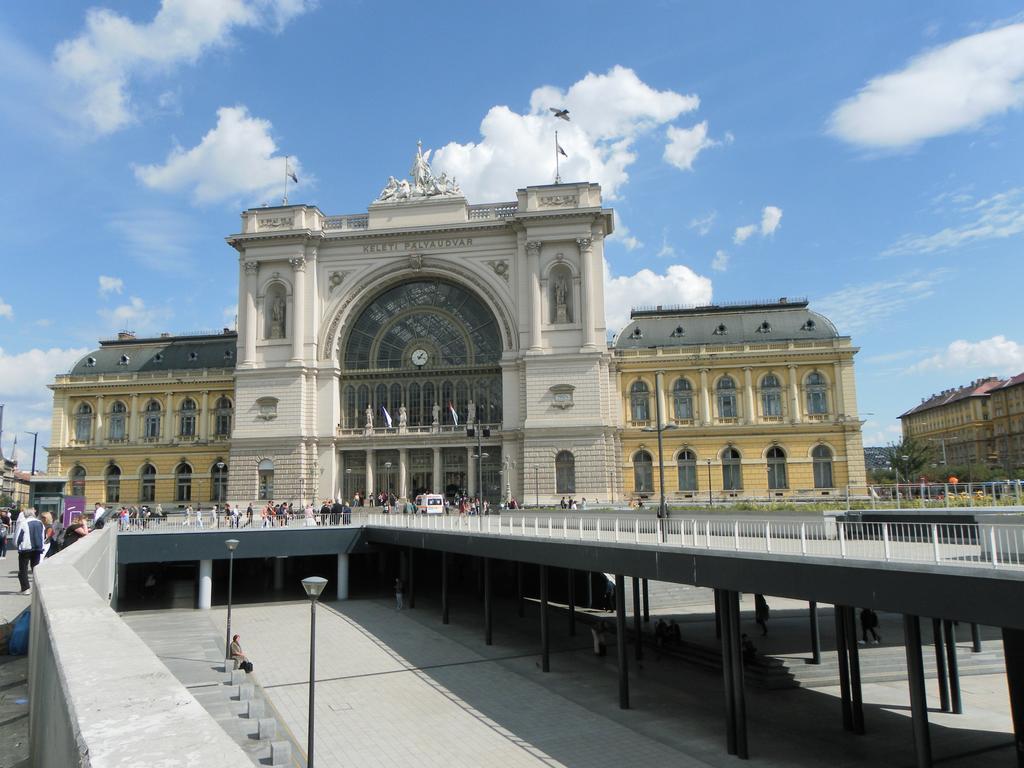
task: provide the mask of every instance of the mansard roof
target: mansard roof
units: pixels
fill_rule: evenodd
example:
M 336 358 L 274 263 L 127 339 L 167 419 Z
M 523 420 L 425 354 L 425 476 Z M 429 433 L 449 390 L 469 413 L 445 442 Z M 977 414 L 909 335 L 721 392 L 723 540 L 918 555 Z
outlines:
M 901 414 L 898 418 L 902 418 L 935 408 L 949 405 L 953 403 L 973 397 L 988 397 L 991 391 L 1006 383 L 996 377 L 990 377 L 976 380 L 967 385 L 948 389 L 924 399 L 919 405 L 912 408 Z
M 237 342 L 237 331 L 226 329 L 220 333 L 206 333 L 175 336 L 168 334 L 152 338 L 137 338 L 131 333 L 121 333 L 117 339 L 101 340 L 99 348 L 90 352 L 77 361 L 69 373 L 73 376 L 107 374 L 136 373 L 206 369 L 233 369 L 235 365 L 235 354 Z

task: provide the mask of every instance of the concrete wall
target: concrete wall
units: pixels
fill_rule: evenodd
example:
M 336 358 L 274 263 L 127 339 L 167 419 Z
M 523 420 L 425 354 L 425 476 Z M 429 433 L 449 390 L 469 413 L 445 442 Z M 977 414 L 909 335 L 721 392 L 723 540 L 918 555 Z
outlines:
M 32 765 L 41 768 L 156 766 L 223 766 L 251 768 L 251 761 L 142 641 L 120 619 L 109 605 L 114 588 L 116 531 L 106 527 L 38 566 L 35 572 L 29 658 L 30 738 Z

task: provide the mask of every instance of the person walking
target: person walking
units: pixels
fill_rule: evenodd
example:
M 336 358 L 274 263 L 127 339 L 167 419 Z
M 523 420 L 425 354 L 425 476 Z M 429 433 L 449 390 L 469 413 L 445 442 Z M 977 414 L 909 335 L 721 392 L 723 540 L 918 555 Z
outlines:
M 400 578 L 395 578 L 394 587 L 396 603 L 396 610 L 402 611 L 404 607 L 403 594 L 403 584 Z
M 43 525 L 36 517 L 34 508 L 29 508 L 22 513 L 18 520 L 15 542 L 19 557 L 19 583 L 21 588 L 20 595 L 28 595 L 30 591 L 28 572 L 30 568 L 34 571 L 39 562 L 43 549 L 44 530 Z
M 879 625 L 879 621 L 876 613 L 871 608 L 864 608 L 860 614 L 860 618 L 862 629 L 862 637 L 864 644 L 868 643 L 868 634 L 870 633 L 873 639 L 874 644 L 880 643 L 880 636 L 877 631 Z
M 755 620 L 757 624 L 762 630 L 762 636 L 768 635 L 767 624 L 770 613 L 769 607 L 763 595 L 761 594 L 755 594 Z

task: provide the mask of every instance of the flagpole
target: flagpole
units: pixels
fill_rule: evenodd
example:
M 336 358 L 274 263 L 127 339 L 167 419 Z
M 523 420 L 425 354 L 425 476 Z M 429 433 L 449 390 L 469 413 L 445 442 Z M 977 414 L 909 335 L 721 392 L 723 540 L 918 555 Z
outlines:
M 282 202 L 283 207 L 288 205 L 288 156 L 284 156 L 284 194 Z
M 555 184 L 561 184 L 560 174 L 559 155 L 558 132 L 556 129 L 555 134 L 555 148 L 556 170 Z

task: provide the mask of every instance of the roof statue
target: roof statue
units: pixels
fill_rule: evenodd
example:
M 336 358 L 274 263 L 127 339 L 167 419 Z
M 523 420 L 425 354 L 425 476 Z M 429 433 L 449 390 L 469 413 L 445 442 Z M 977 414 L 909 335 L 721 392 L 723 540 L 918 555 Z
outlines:
M 396 201 L 440 197 L 462 196 L 462 192 L 454 178 L 443 172 L 440 176 L 435 176 L 429 164 L 430 149 L 425 154 L 422 150 L 422 144 L 420 140 L 417 144 L 417 151 L 409 174 L 411 181 L 397 179 L 393 176 L 389 176 L 387 184 L 377 198 L 377 202 Z

